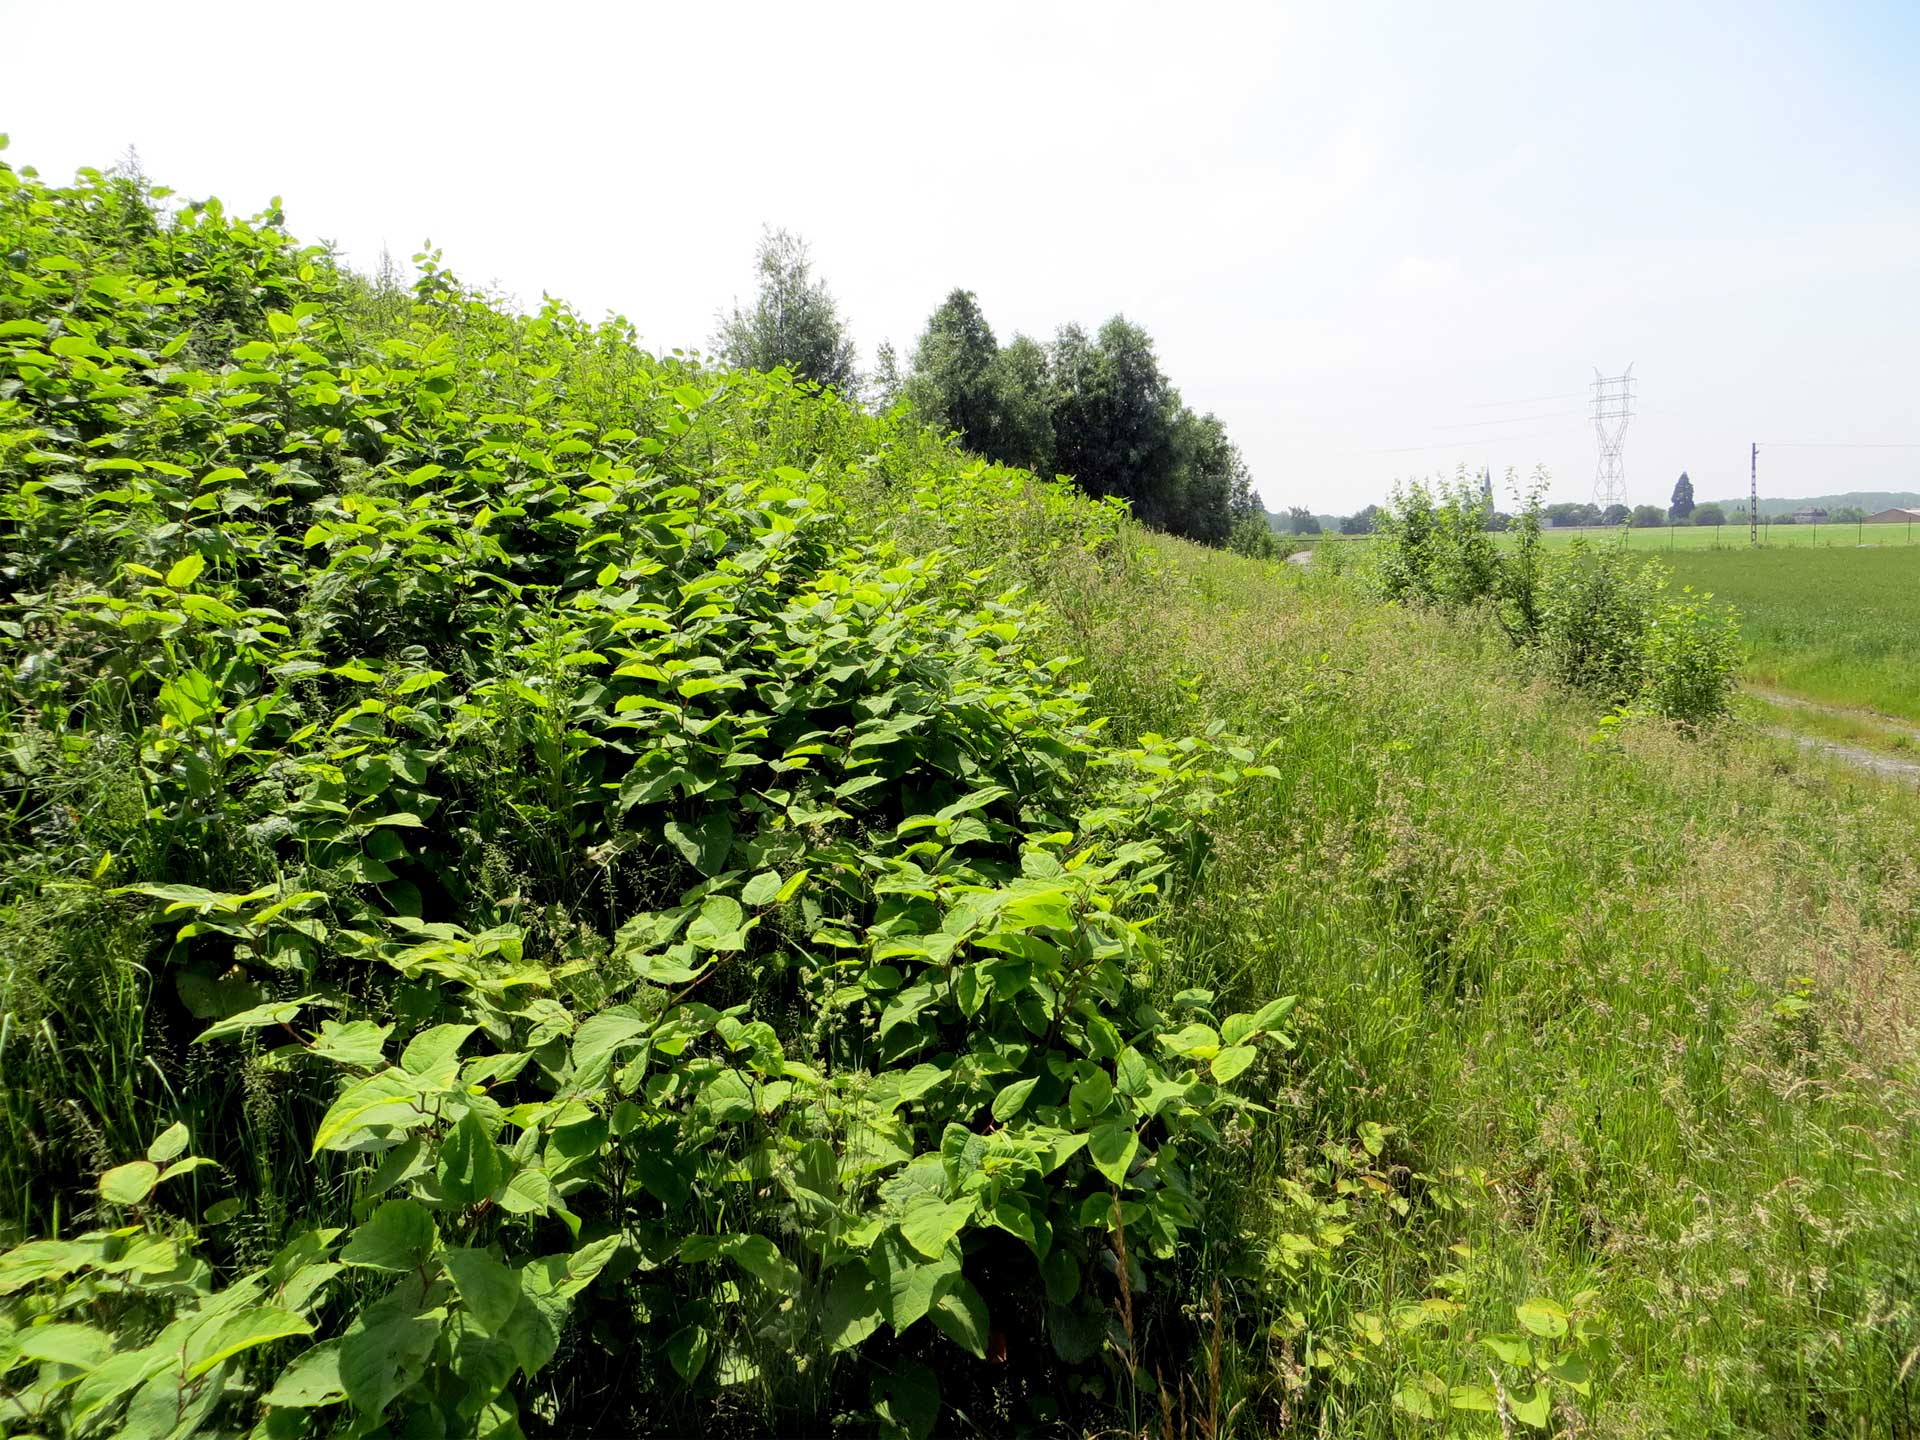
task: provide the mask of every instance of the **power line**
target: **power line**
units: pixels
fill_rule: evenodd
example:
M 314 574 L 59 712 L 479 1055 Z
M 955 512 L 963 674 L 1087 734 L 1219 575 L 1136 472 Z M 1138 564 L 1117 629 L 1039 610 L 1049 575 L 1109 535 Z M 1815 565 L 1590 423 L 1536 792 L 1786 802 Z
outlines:
M 1550 396 L 1488 402 L 1481 402 L 1460 407 L 1472 409 L 1483 408 L 1503 408 L 1507 406 L 1542 403 L 1578 397 L 1586 392 L 1569 392 Z
M 1431 444 L 1368 450 L 1360 453 L 1377 454 L 1400 454 L 1443 449 L 1466 448 L 1481 444 L 1510 443 L 1546 435 L 1565 434 L 1564 430 L 1549 429 L 1517 435 L 1493 435 L 1447 440 Z
M 1578 416 L 1584 412 L 1552 412 L 1546 414 L 1485 420 L 1448 425 L 1440 425 L 1431 427 L 1438 430 L 1447 430 L 1481 428 L 1488 426 L 1517 423 L 1524 423 Z
M 1819 448 L 1920 449 L 1920 442 L 1896 443 L 1815 442 L 1764 442 L 1771 448 Z

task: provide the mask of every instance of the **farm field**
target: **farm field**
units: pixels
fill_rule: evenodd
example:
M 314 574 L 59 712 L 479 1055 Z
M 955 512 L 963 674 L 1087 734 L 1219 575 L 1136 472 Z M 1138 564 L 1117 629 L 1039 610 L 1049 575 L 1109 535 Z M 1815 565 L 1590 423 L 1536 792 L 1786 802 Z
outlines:
M 1570 544 L 1579 535 L 1594 543 L 1622 534 L 1629 549 L 1670 552 L 1734 548 L 1751 549 L 1747 525 L 1730 523 L 1723 526 L 1678 525 L 1640 529 L 1616 527 L 1562 527 L 1543 530 L 1543 540 L 1550 546 Z M 1920 546 L 1920 530 L 1909 524 L 1769 525 L 1762 523 L 1761 544 L 1770 549 L 1812 549 L 1899 546 Z
M 1745 524 L 1714 527 L 1683 525 L 1641 529 L 1617 527 L 1550 527 L 1542 530 L 1542 543 L 1549 548 L 1564 548 L 1583 538 L 1589 544 L 1605 543 L 1623 535 L 1626 546 L 1635 552 L 1666 553 L 1722 549 L 1750 550 L 1749 533 Z M 1906 524 L 1777 525 L 1761 527 L 1763 547 L 1771 549 L 1853 549 L 1859 547 L 1920 547 L 1920 529 Z M 1319 544 L 1366 544 L 1370 538 L 1329 534 L 1316 537 L 1282 537 Z M 1503 531 L 1499 542 L 1509 543 Z
M 1749 656 L 1744 675 L 1755 684 L 1833 706 L 1867 710 L 1920 724 L 1920 548 L 1787 548 L 1684 550 L 1668 557 L 1677 580 L 1738 606 Z

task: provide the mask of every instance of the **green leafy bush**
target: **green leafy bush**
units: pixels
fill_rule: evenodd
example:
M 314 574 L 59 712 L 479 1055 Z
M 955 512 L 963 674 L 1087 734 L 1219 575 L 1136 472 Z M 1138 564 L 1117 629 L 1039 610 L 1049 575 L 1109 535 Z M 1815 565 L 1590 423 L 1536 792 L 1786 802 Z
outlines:
M 1438 491 L 1420 483 L 1399 490 L 1380 514 L 1378 542 L 1371 572 L 1373 587 L 1386 599 L 1456 609 L 1484 605 L 1511 639 L 1559 683 L 1590 692 L 1610 705 L 1632 706 L 1677 720 L 1697 723 L 1723 714 L 1728 707 L 1739 657 L 1738 621 L 1730 607 L 1715 608 L 1688 587 L 1672 595 L 1665 567 L 1653 559 L 1634 566 L 1620 538 L 1594 547 L 1578 536 L 1566 550 L 1547 555 L 1539 541 L 1545 476 L 1537 473 L 1505 546 L 1497 546 L 1487 526 L 1491 502 L 1463 476 Z
M 1102 553 L 1119 514 L 1021 474 L 973 465 L 903 419 L 873 419 L 789 375 L 723 375 L 640 352 L 620 319 L 591 326 L 555 302 L 514 317 L 466 290 L 429 255 L 411 294 L 368 285 L 276 228 L 196 204 L 164 220 L 136 181 L 87 172 L 69 189 L 0 166 L 0 507 L 8 582 L 0 897 L 10 920 L 0 1153 L 13 1249 L 0 1256 L 0 1366 L 10 1423 L 50 1433 L 512 1433 L 665 1426 L 720 1396 L 764 1415 L 866 1410 L 889 1430 L 925 1434 L 942 1396 L 1014 1395 L 1032 1369 L 1101 1359 L 1110 1305 L 1177 1261 L 1198 1206 L 1191 1175 L 1284 1035 L 1289 1001 L 1222 1015 L 1208 991 L 1182 990 L 1149 925 L 1224 795 L 1271 766 L 1229 736 L 1110 743 L 1027 607 L 943 549 L 908 558 L 861 515 L 934 534 L 959 507 L 977 538 L 1021 515 L 1023 554 Z M 530 1385 L 560 1350 L 623 1352 L 619 1386 L 594 1364 Z

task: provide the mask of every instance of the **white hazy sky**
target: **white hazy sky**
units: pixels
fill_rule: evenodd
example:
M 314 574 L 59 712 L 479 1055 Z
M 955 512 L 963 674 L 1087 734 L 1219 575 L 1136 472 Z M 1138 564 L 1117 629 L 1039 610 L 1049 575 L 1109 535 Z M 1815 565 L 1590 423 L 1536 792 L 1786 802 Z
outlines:
M 1001 338 L 1124 313 L 1147 327 L 1188 403 L 1225 419 L 1269 505 L 1344 511 L 1381 497 L 1394 478 L 1467 464 L 1551 468 L 1557 498 L 1588 498 L 1596 463 L 1585 386 L 1634 362 L 1641 397 L 1625 448 L 1631 500 L 1663 502 L 1684 467 L 1704 499 L 1745 492 L 1749 441 L 1759 440 L 1764 493 L 1920 487 L 1920 449 L 1793 449 L 1784 442 L 1920 443 L 1920 3 L 1119 5 L 379 4 L 0 3 L 0 128 L 13 136 L 8 159 L 58 177 L 136 148 L 156 181 L 252 211 L 280 194 L 298 234 L 335 241 L 358 266 L 434 241 L 459 273 L 536 302 L 543 291 L 630 317 L 655 349 L 704 344 L 717 306 L 750 292 L 752 250 L 763 222 L 802 233 L 868 357 L 885 337 L 905 349 L 950 287 L 974 288 Z

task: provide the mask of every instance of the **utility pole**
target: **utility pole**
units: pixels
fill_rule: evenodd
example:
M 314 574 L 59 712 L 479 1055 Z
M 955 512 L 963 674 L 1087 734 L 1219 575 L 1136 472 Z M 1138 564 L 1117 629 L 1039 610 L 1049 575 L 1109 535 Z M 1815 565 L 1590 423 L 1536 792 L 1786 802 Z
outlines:
M 1757 546 L 1759 542 L 1758 529 L 1757 466 L 1758 442 L 1753 442 L 1750 459 L 1750 543 Z
M 1618 377 L 1602 377 L 1597 369 L 1593 387 L 1593 420 L 1599 452 L 1593 503 L 1602 510 L 1615 503 L 1626 503 L 1623 452 L 1624 438 L 1632 412 L 1632 364 Z

